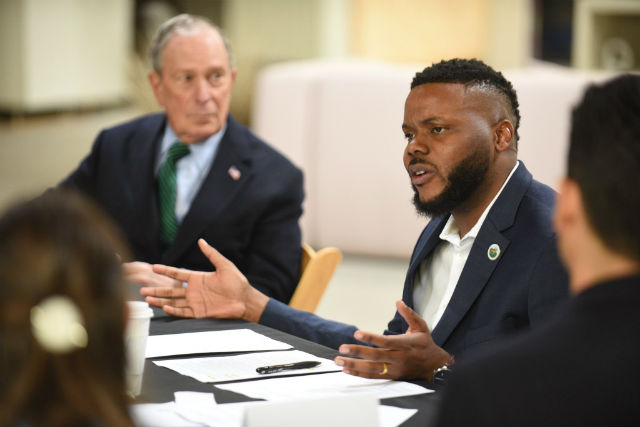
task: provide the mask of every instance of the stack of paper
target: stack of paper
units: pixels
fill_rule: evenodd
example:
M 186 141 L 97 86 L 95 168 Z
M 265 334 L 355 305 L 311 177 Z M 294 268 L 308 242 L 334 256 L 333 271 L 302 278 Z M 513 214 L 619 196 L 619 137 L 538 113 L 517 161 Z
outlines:
M 154 360 L 155 364 L 193 378 L 201 382 L 216 383 L 216 387 L 245 395 L 252 398 L 278 402 L 293 401 L 303 396 L 307 399 L 315 399 L 319 402 L 329 402 L 337 396 L 347 399 L 365 394 L 375 399 L 389 398 L 427 393 L 431 390 L 409 383 L 400 381 L 367 379 L 346 374 L 331 360 L 317 357 L 304 351 L 295 350 L 289 345 L 246 329 L 149 336 L 146 357 L 153 358 L 190 354 L 242 352 L 247 354 Z M 251 402 L 216 405 L 212 394 L 178 392 L 174 403 L 135 405 L 132 411 L 137 425 L 233 426 L 241 426 L 248 405 L 267 404 L 263 402 Z M 398 426 L 417 411 L 378 405 L 380 426 Z M 255 370 L 259 367 L 288 364 L 303 361 L 320 362 L 316 367 L 301 369 L 287 369 L 276 373 L 260 374 Z M 279 415 L 278 408 L 270 412 Z M 253 381 L 234 382 L 249 379 Z

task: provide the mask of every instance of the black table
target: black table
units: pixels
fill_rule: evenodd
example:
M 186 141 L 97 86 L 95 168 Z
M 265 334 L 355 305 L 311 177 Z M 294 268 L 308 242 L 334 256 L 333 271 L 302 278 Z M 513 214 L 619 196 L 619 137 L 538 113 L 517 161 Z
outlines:
M 279 341 L 290 344 L 296 349 L 307 352 L 316 356 L 332 360 L 339 353 L 335 350 L 262 325 L 241 320 L 195 319 L 182 319 L 166 316 L 152 318 L 150 329 L 150 335 L 174 334 L 179 333 L 238 329 L 249 329 Z M 137 398 L 135 403 L 160 403 L 174 401 L 174 391 L 184 391 L 213 392 L 218 403 L 228 403 L 255 400 L 244 395 L 221 389 L 210 383 L 202 383 L 190 377 L 181 375 L 169 369 L 157 366 L 147 359 L 145 364 L 141 396 Z M 404 408 L 415 408 L 419 411 L 406 421 L 402 426 L 424 426 L 431 425 L 438 399 L 437 392 L 419 395 L 387 399 L 382 399 L 381 403 Z M 170 356 L 171 360 L 182 357 L 196 357 L 200 355 Z M 426 381 L 411 381 L 416 384 L 426 386 Z M 224 353 L 229 356 L 235 353 Z M 212 357 L 211 353 L 205 356 Z

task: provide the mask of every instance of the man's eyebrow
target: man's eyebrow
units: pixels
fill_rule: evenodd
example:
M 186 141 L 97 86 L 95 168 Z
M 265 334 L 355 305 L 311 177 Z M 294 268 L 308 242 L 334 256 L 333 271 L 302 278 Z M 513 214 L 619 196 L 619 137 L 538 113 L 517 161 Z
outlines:
M 438 123 L 444 121 L 444 119 L 443 117 L 435 116 L 433 117 L 426 118 L 420 121 L 421 126 L 422 125 L 425 125 L 434 123 Z
M 437 117 L 430 117 L 420 120 L 419 123 L 421 125 L 428 125 L 433 123 L 442 122 L 444 118 L 440 117 L 435 116 Z M 403 122 L 402 127 L 402 128 L 413 129 L 413 127 Z
M 194 70 L 190 68 L 175 68 L 170 74 L 174 75 L 177 74 L 194 73 Z

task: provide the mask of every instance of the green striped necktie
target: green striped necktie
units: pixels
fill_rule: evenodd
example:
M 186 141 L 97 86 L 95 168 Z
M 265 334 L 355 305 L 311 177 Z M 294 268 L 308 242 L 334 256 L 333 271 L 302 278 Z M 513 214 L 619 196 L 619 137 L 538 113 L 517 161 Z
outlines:
M 159 170 L 157 178 L 157 186 L 160 214 L 160 238 L 165 247 L 168 247 L 174 239 L 178 229 L 178 223 L 175 215 L 176 193 L 176 162 L 190 152 L 189 147 L 183 143 L 177 142 L 170 147 L 166 160 Z

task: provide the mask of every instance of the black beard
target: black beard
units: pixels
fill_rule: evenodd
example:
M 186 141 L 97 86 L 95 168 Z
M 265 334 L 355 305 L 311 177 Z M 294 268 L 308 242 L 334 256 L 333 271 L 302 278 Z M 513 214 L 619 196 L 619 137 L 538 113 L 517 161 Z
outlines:
M 428 217 L 434 217 L 449 213 L 464 202 L 478 189 L 485 179 L 489 166 L 489 157 L 486 151 L 477 150 L 459 163 L 449 175 L 448 180 L 449 182 L 442 192 L 431 200 L 425 202 L 421 201 L 417 189 L 412 185 L 414 192 L 413 203 L 418 213 Z

